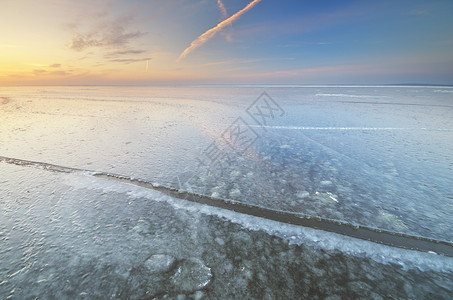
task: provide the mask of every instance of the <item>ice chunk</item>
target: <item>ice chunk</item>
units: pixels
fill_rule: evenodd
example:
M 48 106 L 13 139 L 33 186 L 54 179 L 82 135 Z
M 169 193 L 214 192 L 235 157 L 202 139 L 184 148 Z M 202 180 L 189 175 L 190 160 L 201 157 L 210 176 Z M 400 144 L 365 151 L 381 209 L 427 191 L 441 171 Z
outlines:
M 304 190 L 303 191 L 299 191 L 296 193 L 296 197 L 300 199 L 307 198 L 310 196 L 309 192 Z
M 190 258 L 183 261 L 179 264 L 175 274 L 171 278 L 172 283 L 176 289 L 185 292 L 193 292 L 201 289 L 207 286 L 211 282 L 212 276 L 211 269 L 204 264 L 204 262 L 199 259 L 195 258 Z
M 239 189 L 235 188 L 231 190 L 229 194 L 231 196 L 229 197 L 235 198 L 239 197 L 241 195 L 241 191 Z
M 324 186 L 327 186 L 332 185 L 332 181 L 328 180 L 323 180 L 325 181 L 321 181 L 320 184 Z
M 395 230 L 402 231 L 402 232 L 407 231 L 408 227 L 396 216 L 392 214 L 388 213 L 384 211 L 380 211 L 380 213 L 376 216 L 377 221 L 381 223 L 381 225 L 386 225 Z
M 216 238 L 215 239 L 216 243 L 220 245 L 220 246 L 224 246 L 225 242 L 222 238 L 218 237 Z
M 147 270 L 151 273 L 162 273 L 171 270 L 174 265 L 176 261 L 177 260 L 173 257 L 169 255 L 163 254 L 155 254 L 157 255 L 153 255 L 145 261 L 144 265 Z
M 315 195 L 316 195 L 316 199 L 322 202 L 327 204 L 331 201 L 333 201 L 337 203 L 339 202 L 337 198 L 338 196 L 332 193 L 328 192 L 325 193 L 321 192 L 316 192 Z

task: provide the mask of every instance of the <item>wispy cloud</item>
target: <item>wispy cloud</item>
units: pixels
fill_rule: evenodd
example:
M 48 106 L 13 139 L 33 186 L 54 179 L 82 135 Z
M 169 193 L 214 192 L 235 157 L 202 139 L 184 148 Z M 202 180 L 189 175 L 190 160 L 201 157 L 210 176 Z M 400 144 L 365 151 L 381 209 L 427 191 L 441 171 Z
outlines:
M 54 68 L 60 68 L 61 66 L 61 64 L 56 64 L 58 63 L 50 65 L 49 66 L 49 67 Z
M 285 70 L 277 70 L 266 72 L 253 72 L 233 75 L 237 78 L 255 80 L 267 80 L 287 82 L 294 80 L 311 79 L 324 81 L 335 77 L 337 81 L 340 77 L 348 81 L 348 78 L 354 78 L 354 80 L 363 79 L 369 77 L 375 78 L 380 75 L 383 78 L 389 78 L 389 76 L 398 75 L 410 76 L 420 74 L 446 74 L 451 74 L 453 62 L 447 63 L 442 60 L 438 61 L 434 60 L 425 62 L 411 58 L 402 59 L 402 58 L 392 60 L 375 62 L 357 62 L 352 64 L 338 65 L 317 66 L 309 68 L 300 68 Z
M 91 33 L 83 34 L 77 33 L 72 39 L 70 46 L 71 50 L 82 51 L 91 47 L 117 47 L 126 45 L 133 40 L 140 37 L 144 35 L 144 33 L 138 31 L 134 32 L 125 32 L 124 28 L 118 26 L 117 30 L 110 30 L 101 34 L 101 36 L 96 33 Z
M 35 75 L 39 75 L 48 72 L 46 70 L 40 69 L 37 69 L 33 70 L 33 72 Z
M 98 40 L 92 36 L 95 35 L 90 33 L 86 34 L 83 34 L 77 33 L 72 39 L 71 43 L 69 47 L 73 50 L 78 51 L 82 51 L 86 49 L 86 48 L 102 46 L 103 44 L 101 40 Z
M 235 61 L 231 60 L 228 60 L 230 61 L 222 61 L 206 63 L 202 64 L 202 66 L 209 67 L 213 66 L 226 65 L 232 64 Z
M 227 12 L 225 7 L 221 0 L 217 0 L 217 3 L 223 19 L 226 19 L 227 17 Z
M 228 16 L 228 14 L 224 5 L 222 1 L 221 0 L 217 0 L 217 2 L 219 9 L 221 13 L 221 20 L 225 20 Z M 232 32 L 232 27 L 230 23 L 230 27 L 228 31 L 227 29 L 225 32 L 226 41 L 231 42 L 233 41 Z
M 129 58 L 113 59 L 109 61 L 114 62 L 128 64 L 138 62 L 143 62 L 148 61 L 152 58 L 147 57 L 145 58 Z
M 103 57 L 111 62 L 118 63 L 129 64 L 137 62 L 142 62 L 150 60 L 152 58 L 145 56 L 146 57 L 141 56 L 149 51 L 143 50 L 139 50 L 129 49 L 131 50 L 118 51 L 106 53 Z
M 73 70 L 68 70 L 62 71 L 64 70 L 51 71 L 44 69 L 34 69 L 32 73 L 36 76 L 44 75 L 49 76 L 47 75 L 60 76 L 65 76 L 72 75 Z M 48 67 L 55 68 L 54 66 L 55 65 L 60 65 L 58 64 L 54 64 L 54 65 L 51 65 Z
M 216 26 L 210 29 L 205 32 L 192 42 L 190 46 L 185 49 L 178 58 L 177 61 L 179 61 L 187 56 L 191 52 L 204 44 L 210 39 L 218 32 L 227 26 L 231 24 L 241 16 L 261 1 L 262 0 L 253 0 L 245 7 L 230 17 L 217 24 Z
M 54 71 L 49 73 L 51 74 L 49 75 L 64 76 L 72 75 L 73 74 L 69 71 Z
M 131 30 L 129 26 L 133 18 L 130 16 L 122 16 L 111 21 L 99 24 L 89 31 L 84 33 L 76 32 L 73 37 L 69 45 L 69 48 L 76 51 L 82 51 L 89 48 L 96 47 L 100 47 L 109 49 L 112 48 L 116 48 L 129 45 L 133 41 L 145 35 L 146 33 L 136 30 Z
M 145 50 L 123 50 L 125 51 L 120 51 L 110 52 L 106 54 L 105 53 L 105 57 L 116 57 L 118 56 L 127 55 L 142 54 L 148 52 Z

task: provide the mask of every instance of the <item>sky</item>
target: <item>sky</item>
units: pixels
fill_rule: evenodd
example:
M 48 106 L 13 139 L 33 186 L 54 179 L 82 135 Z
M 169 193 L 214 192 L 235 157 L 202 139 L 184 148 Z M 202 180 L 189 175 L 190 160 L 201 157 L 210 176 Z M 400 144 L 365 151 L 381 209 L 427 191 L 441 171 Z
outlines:
M 429 1 L 407 0 L 356 1 L 348 0 L 165 0 L 77 0 L 0 0 L 0 86 L 19 85 L 180 85 L 205 84 L 453 84 L 453 0 L 433 0 Z

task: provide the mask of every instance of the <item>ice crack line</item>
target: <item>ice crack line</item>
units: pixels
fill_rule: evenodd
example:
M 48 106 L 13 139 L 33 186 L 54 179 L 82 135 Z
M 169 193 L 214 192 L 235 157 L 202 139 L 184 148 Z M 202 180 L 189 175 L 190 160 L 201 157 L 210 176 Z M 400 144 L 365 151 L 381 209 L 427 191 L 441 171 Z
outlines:
M 315 130 L 324 131 L 434 131 L 453 132 L 453 129 L 445 128 L 415 128 L 393 127 L 325 127 L 303 126 L 260 126 L 265 128 L 274 129 L 299 130 L 312 130 L 317 131 Z M 248 125 L 252 127 L 255 127 L 255 125 Z
M 253 216 L 284 223 L 312 228 L 340 234 L 373 242 L 395 247 L 426 252 L 433 252 L 447 256 L 453 257 L 453 243 L 449 241 L 444 241 L 432 239 L 426 237 L 416 236 L 373 228 L 361 225 L 356 225 L 340 221 L 315 217 L 306 216 L 285 211 L 280 211 L 267 208 L 224 199 L 214 198 L 207 196 L 186 192 L 182 192 L 174 188 L 169 187 L 159 186 L 150 182 L 121 175 L 63 166 L 41 162 L 25 160 L 0 156 L 0 163 L 14 164 L 14 165 L 40 168 L 49 171 L 63 173 L 74 173 L 81 172 L 88 176 L 99 177 L 107 180 L 116 181 L 158 191 L 172 197 L 215 207 Z
M 247 125 L 243 125 L 239 124 L 238 127 L 244 127 L 248 126 L 254 128 L 261 128 L 281 130 L 292 130 L 315 131 L 425 131 L 448 132 L 453 132 L 453 128 L 437 128 L 421 127 L 417 128 L 403 127 L 360 127 L 322 126 L 291 126 L 273 125 L 275 126 L 267 125 L 253 125 L 249 124 Z M 216 124 L 219 125 L 229 125 L 227 124 Z

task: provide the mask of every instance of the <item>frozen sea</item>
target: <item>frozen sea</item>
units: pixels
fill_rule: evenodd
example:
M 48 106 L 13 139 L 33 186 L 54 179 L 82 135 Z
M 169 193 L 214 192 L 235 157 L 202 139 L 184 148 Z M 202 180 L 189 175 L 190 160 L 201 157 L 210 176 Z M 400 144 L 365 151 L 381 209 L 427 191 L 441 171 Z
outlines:
M 448 299 L 453 291 L 453 88 L 436 86 L 218 86 L 167 87 L 0 87 L 0 299 L 71 298 L 89 299 L 198 298 L 293 298 L 431 298 Z

